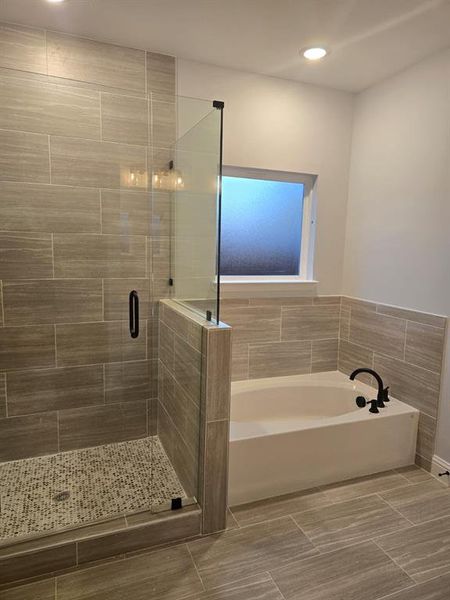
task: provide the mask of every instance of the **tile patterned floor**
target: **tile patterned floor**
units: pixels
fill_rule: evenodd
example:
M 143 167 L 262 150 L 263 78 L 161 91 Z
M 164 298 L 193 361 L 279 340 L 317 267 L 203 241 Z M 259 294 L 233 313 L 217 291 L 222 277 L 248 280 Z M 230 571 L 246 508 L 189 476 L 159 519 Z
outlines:
M 232 508 L 229 513 L 229 529 L 224 532 L 170 547 L 114 560 L 23 586 L 0 590 L 0 600 L 212 600 L 450 600 L 450 490 L 416 466 L 343 483 Z
M 174 497 L 185 497 L 186 495 L 157 436 L 132 441 L 0 464 L 0 539 L 7 539 L 30 534 L 55 530 L 149 508 L 167 501 Z M 55 501 L 55 495 L 62 491 L 70 491 L 70 497 L 62 502 Z

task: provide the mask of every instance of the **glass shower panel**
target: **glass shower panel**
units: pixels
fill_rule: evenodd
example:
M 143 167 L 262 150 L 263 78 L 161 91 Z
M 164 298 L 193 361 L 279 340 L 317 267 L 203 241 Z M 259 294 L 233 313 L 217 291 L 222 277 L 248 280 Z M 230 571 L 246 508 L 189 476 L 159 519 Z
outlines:
M 165 314 L 159 330 L 160 360 L 157 426 L 152 464 L 154 497 L 153 511 L 159 511 L 171 508 L 179 502 L 185 505 L 196 501 L 199 496 L 199 443 L 202 369 L 202 319 L 218 320 L 218 298 L 217 261 L 219 205 L 218 200 L 220 186 L 221 110 L 214 108 L 212 102 L 186 98 L 177 98 L 177 131 L 180 135 L 165 160 L 158 160 L 165 153 L 158 150 L 154 162 L 165 166 L 152 173 L 154 207 L 154 220 L 161 212 L 161 206 L 170 207 L 170 238 L 153 238 L 153 269 L 155 273 L 165 273 L 160 260 L 165 255 L 163 245 L 168 249 L 167 295 L 183 304 L 196 313 L 198 324 L 190 323 L 189 335 Z
M 174 157 L 173 226 L 172 258 L 171 262 L 174 298 L 199 311 L 209 320 L 219 320 L 219 289 L 218 260 L 220 205 L 222 121 L 222 108 L 213 108 L 210 102 L 210 110 L 195 125 L 185 132 L 176 142 L 173 153 Z

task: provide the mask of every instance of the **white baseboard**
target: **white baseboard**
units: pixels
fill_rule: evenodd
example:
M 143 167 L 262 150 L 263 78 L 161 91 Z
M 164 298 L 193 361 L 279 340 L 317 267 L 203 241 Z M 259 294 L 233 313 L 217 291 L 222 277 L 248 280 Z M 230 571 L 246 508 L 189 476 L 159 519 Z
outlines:
M 439 477 L 439 473 L 442 473 L 446 471 L 450 471 L 450 463 L 441 458 L 436 455 L 434 455 L 432 460 L 431 473 L 436 477 L 443 483 L 450 486 L 450 476 L 446 476 L 446 475 Z

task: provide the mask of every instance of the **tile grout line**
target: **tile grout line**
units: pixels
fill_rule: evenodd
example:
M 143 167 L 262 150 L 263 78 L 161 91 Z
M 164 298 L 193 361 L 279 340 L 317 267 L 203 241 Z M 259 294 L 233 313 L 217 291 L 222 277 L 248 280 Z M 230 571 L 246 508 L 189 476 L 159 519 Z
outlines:
M 274 579 L 270 571 L 267 571 L 268 575 L 270 579 L 273 583 L 278 591 L 281 597 L 281 598 L 285 599 L 285 597 L 278 585 Z
M 47 28 L 43 30 L 44 35 L 45 55 L 45 56 L 46 70 L 45 68 L 47 78 L 49 77 L 49 68 L 48 45 L 48 33 Z M 46 83 L 49 83 L 47 79 Z
M 49 134 L 47 135 L 48 141 L 48 152 L 49 172 L 49 185 L 52 185 L 52 171 L 51 152 L 51 138 Z
M 102 365 L 102 377 L 103 397 L 103 404 L 107 405 L 106 404 L 106 365 L 104 362 Z
M 100 136 L 100 142 L 104 142 L 103 135 L 103 117 L 102 98 L 102 93 L 103 92 L 99 91 L 99 126 L 100 132 L 99 130 Z
M 3 290 L 4 284 L 3 280 L 0 280 L 0 303 L 1 309 L 2 323 L 3 327 L 6 325 L 5 320 L 5 312 L 4 301 Z
M 53 368 L 57 369 L 58 367 L 57 345 L 57 328 L 56 324 L 53 324 L 54 332 L 54 338 L 55 356 L 55 367 Z
M 377 496 L 390 508 L 401 517 L 407 521 L 410 525 L 411 526 L 415 526 L 416 524 L 414 523 L 404 515 L 395 507 L 387 500 L 382 497 L 378 492 L 376 495 Z
M 406 570 L 392 557 L 377 543 L 376 538 L 371 539 L 371 541 L 385 554 L 388 559 L 402 571 L 403 571 L 408 578 L 415 584 L 417 584 L 417 583 L 413 578 L 412 576 L 408 574 Z M 380 537 L 384 537 L 386 536 L 382 536 Z
M 401 592 L 408 590 L 414 590 L 414 588 L 418 587 L 424 584 L 427 584 L 450 574 L 450 567 L 449 571 L 440 574 L 426 580 L 422 582 L 416 582 L 414 579 L 414 585 L 408 587 L 401 590 L 398 590 L 387 595 L 376 599 L 377 600 L 388 600 L 393 597 L 394 597 Z
M 103 190 L 99 188 L 99 207 L 100 221 L 99 226 L 100 224 L 100 235 L 103 235 Z
M 55 278 L 55 262 L 54 243 L 54 233 L 51 233 L 51 242 L 52 260 L 52 269 L 53 281 Z
M 100 144 L 104 146 L 112 145 L 124 147 L 142 151 L 148 147 L 146 144 L 132 144 L 125 142 L 120 142 L 109 140 L 100 141 L 99 139 L 90 138 L 86 138 L 70 135 L 49 134 L 20 129 L 11 129 L 3 127 L 0 127 L 0 131 L 12 133 L 19 133 L 26 134 L 31 136 L 48 137 L 50 142 L 50 138 L 69 140 L 82 143 L 83 142 L 91 142 L 94 144 Z M 145 191 L 148 193 L 150 191 L 148 186 L 144 187 L 137 187 L 138 191 L 144 192 Z M 135 186 L 126 187 L 120 186 L 117 188 L 104 188 L 107 189 L 135 189 Z M 66 184 L 60 184 L 69 187 L 94 187 L 92 186 L 77 186 Z M 165 147 L 155 146 L 155 148 L 163 150 L 169 150 L 169 147 Z M 32 182 L 22 182 L 26 183 L 35 184 Z M 98 190 L 98 186 L 93 188 Z
M 60 439 L 60 410 L 56 411 L 56 418 L 57 424 L 56 422 L 57 428 L 56 426 L 57 436 L 57 443 L 58 453 L 61 452 Z
M 8 418 L 9 414 L 8 407 L 8 400 L 7 381 L 7 374 L 6 372 L 3 374 L 4 378 L 4 383 L 5 403 L 5 418 Z
M 310 543 L 312 547 L 311 550 L 316 550 L 321 554 L 322 554 L 319 547 L 314 543 L 312 539 L 303 529 L 297 522 L 293 516 L 292 514 L 288 515 L 297 528 L 305 537 Z M 295 514 L 299 514 L 301 513 L 297 513 Z M 306 512 L 308 511 L 303 511 Z
M 407 336 L 408 330 L 408 321 L 405 321 L 405 328 L 403 336 L 403 360 L 405 363 L 407 362 L 406 357 Z
M 189 547 L 188 543 L 186 543 L 185 546 L 196 572 L 204 591 L 206 592 L 207 590 L 202 577 L 201 576 L 198 568 L 191 551 Z

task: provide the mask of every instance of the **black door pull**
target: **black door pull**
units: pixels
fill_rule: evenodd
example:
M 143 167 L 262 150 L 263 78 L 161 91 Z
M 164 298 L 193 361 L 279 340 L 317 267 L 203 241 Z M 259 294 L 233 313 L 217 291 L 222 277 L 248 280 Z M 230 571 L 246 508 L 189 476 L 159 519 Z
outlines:
M 138 293 L 134 290 L 129 293 L 129 326 L 130 334 L 132 338 L 137 338 L 139 335 L 139 300 Z

